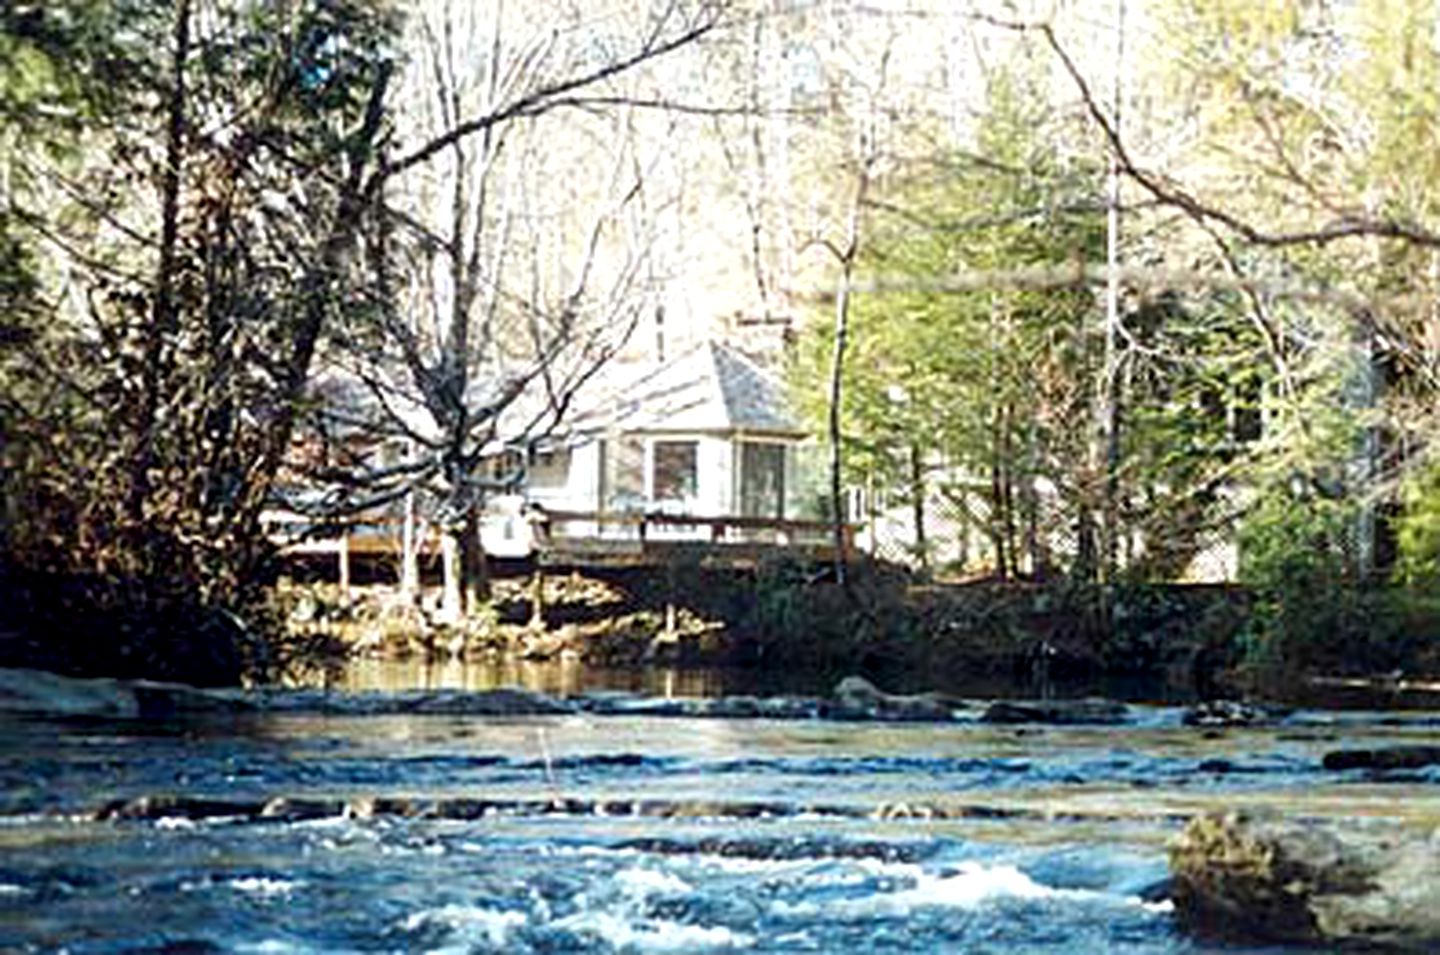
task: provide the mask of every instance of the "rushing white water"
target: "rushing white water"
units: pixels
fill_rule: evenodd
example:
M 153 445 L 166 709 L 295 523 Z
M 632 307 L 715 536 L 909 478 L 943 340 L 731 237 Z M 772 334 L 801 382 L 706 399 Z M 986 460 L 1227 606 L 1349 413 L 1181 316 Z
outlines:
M 1178 933 L 1163 891 L 1165 842 L 1190 811 L 1245 802 L 1316 813 L 1437 812 L 1440 780 L 1427 771 L 1385 776 L 1324 772 L 1319 757 L 1338 741 L 1410 740 L 1432 733 L 1433 722 L 1303 714 L 1281 727 L 1207 734 L 1180 726 L 1174 711 L 1140 711 L 1126 727 L 990 727 L 971 722 L 914 725 L 576 715 L 516 718 L 287 714 L 205 724 L 6 721 L 0 729 L 0 951 L 90 952 L 856 952 L 1197 953 L 1205 950 Z

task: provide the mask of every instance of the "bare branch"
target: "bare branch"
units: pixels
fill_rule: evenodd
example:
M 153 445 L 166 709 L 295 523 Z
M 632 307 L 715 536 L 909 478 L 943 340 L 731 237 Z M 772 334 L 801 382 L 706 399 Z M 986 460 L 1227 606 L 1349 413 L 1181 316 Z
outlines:
M 1363 213 L 1341 214 L 1329 222 L 1314 228 L 1273 232 L 1262 228 L 1233 212 L 1203 201 L 1176 183 L 1139 165 L 1134 159 L 1123 141 L 1113 120 L 1098 102 L 1090 85 L 1056 35 L 1052 25 L 1044 22 L 1013 21 L 977 13 L 971 17 L 994 26 L 1018 32 L 1039 34 L 1059 60 L 1079 92 L 1086 111 L 1102 132 L 1119 164 L 1122 172 L 1157 199 L 1183 211 L 1196 221 L 1216 223 L 1254 244 L 1271 247 L 1306 245 L 1321 246 L 1348 239 L 1366 237 L 1395 239 L 1426 248 L 1440 248 L 1440 234 L 1412 221 Z
M 630 55 L 607 63 L 578 75 L 540 86 L 512 102 L 473 119 L 462 122 L 407 154 L 382 166 L 367 185 L 367 193 L 373 193 L 384 180 L 422 163 L 461 140 L 516 118 L 537 115 L 554 107 L 555 103 L 575 96 L 578 91 L 590 88 L 625 74 L 644 64 L 695 43 L 717 28 L 721 21 L 718 8 L 709 8 L 699 21 L 667 39 L 654 39 Z

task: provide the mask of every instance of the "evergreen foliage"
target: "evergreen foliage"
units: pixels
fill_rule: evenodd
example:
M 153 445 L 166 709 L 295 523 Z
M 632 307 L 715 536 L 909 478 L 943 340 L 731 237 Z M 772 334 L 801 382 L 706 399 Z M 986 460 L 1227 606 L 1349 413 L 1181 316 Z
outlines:
M 879 287 L 858 299 L 845 411 L 850 479 L 858 485 L 893 489 L 921 524 L 926 500 L 944 494 L 981 514 L 996 575 L 1095 575 L 1102 469 L 1094 447 L 1103 360 L 1103 310 L 1093 288 L 1081 279 L 1066 281 L 1076 264 L 1104 260 L 1102 170 L 1066 147 L 1066 127 L 1022 81 L 997 78 L 975 144 L 984 164 L 963 156 L 901 176 L 872 214 L 866 268 Z M 1227 521 L 1226 494 L 1248 423 L 1256 416 L 1265 371 L 1257 365 L 1258 338 L 1231 298 L 1160 290 L 1126 301 L 1119 360 L 1121 409 L 1120 536 L 1130 542 L 1126 565 L 1142 579 L 1173 579 L 1182 573 L 1202 538 Z M 820 374 L 830 344 L 822 333 L 809 341 L 797 365 L 796 384 L 802 404 L 817 414 Z M 944 283 L 953 276 L 979 276 L 979 288 L 946 289 Z M 1026 269 L 1047 276 L 1037 287 L 1022 280 Z
M 187 592 L 204 606 L 255 606 L 268 549 L 258 523 L 279 478 L 321 330 L 373 294 L 354 253 L 369 225 L 361 189 L 384 134 L 383 97 L 392 59 L 393 16 L 376 2 L 321 2 L 303 5 L 93 4 L 79 1 L 10 11 L 0 52 L 21 67 L 5 84 L 0 108 L 22 120 L 8 130 L 24 145 L 14 165 L 12 206 L 24 214 L 5 255 L 7 293 L 35 299 L 37 283 L 48 289 L 43 321 L 8 335 L 2 374 L 7 392 L 6 499 L 9 559 L 23 566 L 130 581 L 125 592 L 154 595 Z M 65 253 L 63 274 L 42 274 L 32 263 L 41 244 Z

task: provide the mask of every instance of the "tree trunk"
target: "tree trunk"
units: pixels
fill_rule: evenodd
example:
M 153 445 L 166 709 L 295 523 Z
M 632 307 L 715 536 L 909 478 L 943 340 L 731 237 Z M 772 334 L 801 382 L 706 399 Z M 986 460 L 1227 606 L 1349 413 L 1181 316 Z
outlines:
M 471 508 L 462 520 L 445 524 L 442 528 L 442 595 L 440 617 L 445 623 L 458 624 L 490 597 L 488 569 L 478 537 L 478 524 L 476 510 Z
M 1098 400 L 1095 455 L 1097 468 L 1101 474 L 1096 579 L 1105 584 L 1113 583 L 1116 574 L 1119 534 L 1117 505 L 1120 446 L 1119 342 L 1120 306 L 1119 298 L 1121 170 L 1119 156 L 1112 153 L 1107 174 L 1106 235 L 1107 277 L 1105 303 L 1104 345 Z M 1123 115 L 1123 68 L 1125 53 L 1125 2 L 1121 0 L 1115 6 L 1116 53 L 1112 78 L 1112 114 L 1117 136 L 1121 128 Z M 1102 591 L 1102 601 L 1108 601 L 1108 591 Z M 1104 608 L 1104 617 L 1109 618 L 1108 602 Z
M 834 345 L 830 373 L 828 411 L 827 417 L 829 446 L 830 494 L 835 573 L 838 584 L 847 585 L 847 565 L 845 524 L 847 517 L 843 493 L 843 459 L 841 409 L 843 373 L 848 336 L 849 303 L 851 288 L 853 257 L 846 257 L 841 264 L 841 276 L 838 284 L 835 313 Z
M 1004 476 L 1000 450 L 997 446 L 992 448 L 990 472 L 990 512 L 988 516 L 987 529 L 995 555 L 995 574 L 1002 581 L 1009 579 L 1010 574 L 1009 559 L 1006 536 L 1004 532 L 1005 521 L 1003 516 L 1004 500 L 1003 490 Z
M 466 613 L 472 612 L 491 599 L 491 595 L 488 562 L 479 538 L 479 507 L 472 507 L 467 513 L 465 525 L 461 541 L 461 559 L 463 574 L 463 586 Z
M 153 295 L 142 347 L 142 386 L 134 427 L 136 447 L 132 460 L 126 508 L 127 530 L 136 536 L 138 557 L 150 536 L 145 516 L 145 504 L 150 495 L 151 471 L 155 464 L 155 430 L 164 382 L 165 349 L 176 328 L 175 286 L 179 232 L 181 169 L 184 159 L 184 137 L 186 96 L 186 64 L 190 52 L 191 0 L 177 0 L 173 33 L 172 71 L 167 108 L 166 153 L 160 182 L 161 224 Z
M 465 615 L 464 580 L 462 549 L 463 532 L 447 522 L 441 529 L 442 592 L 439 617 L 442 622 L 453 624 L 460 622 Z
M 961 486 L 955 497 L 958 513 L 957 542 L 957 562 L 961 571 L 968 573 L 970 558 L 970 539 L 972 524 L 970 508 L 970 492 Z
M 262 449 L 250 471 L 251 480 L 241 521 L 243 532 L 258 527 L 260 513 L 266 504 L 273 479 L 290 450 L 298 413 L 307 387 L 317 346 L 336 301 L 334 286 L 352 252 L 363 222 L 367 194 L 366 171 L 370 169 L 385 113 L 385 98 L 390 76 L 389 68 L 382 70 L 371 89 L 363 126 L 350 140 L 349 172 L 339 192 L 335 217 L 326 224 L 326 235 L 314 260 L 308 264 L 300 283 L 301 300 L 286 352 L 280 360 L 280 379 L 275 400 L 276 412 L 264 429 Z M 246 539 L 259 539 L 259 534 L 245 533 Z M 251 559 L 264 552 L 261 547 Z
M 997 488 L 999 531 L 1005 542 L 1004 548 L 1006 556 L 1006 578 L 1013 578 L 1019 571 L 1020 550 L 1016 524 L 1015 482 L 1013 428 L 1014 410 L 1008 403 L 999 409 L 999 425 L 997 441 L 997 454 L 999 479 Z
M 413 491 L 406 495 L 402 533 L 400 587 L 400 593 L 403 601 L 408 605 L 418 602 L 420 590 L 419 571 L 419 554 L 420 548 L 414 495 Z
M 830 378 L 828 413 L 828 434 L 830 446 L 830 494 L 833 523 L 834 568 L 838 582 L 850 593 L 847 575 L 847 517 L 843 499 L 842 480 L 843 457 L 841 417 L 842 382 L 849 328 L 849 313 L 855 265 L 859 256 L 861 219 L 869 189 L 872 170 L 878 158 L 873 128 L 862 148 L 866 151 L 862 158 L 848 212 L 845 245 L 836 252 L 840 267 L 836 298 L 833 353 Z
M 926 529 L 926 487 L 923 468 L 923 452 L 918 445 L 912 444 L 909 450 L 910 466 L 910 478 L 912 501 L 912 511 L 917 555 L 922 578 L 928 580 L 932 571 Z

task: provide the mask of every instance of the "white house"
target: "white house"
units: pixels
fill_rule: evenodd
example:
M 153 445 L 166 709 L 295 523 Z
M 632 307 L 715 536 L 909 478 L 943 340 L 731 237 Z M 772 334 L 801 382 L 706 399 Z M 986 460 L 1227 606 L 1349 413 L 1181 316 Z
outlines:
M 812 466 L 808 435 L 789 412 L 781 384 L 738 350 L 709 340 L 640 375 L 574 417 L 563 434 L 556 434 L 530 452 L 523 489 L 519 497 L 497 502 L 481 532 L 487 551 L 496 556 L 517 556 L 530 550 L 520 504 L 535 505 L 549 513 L 789 520 L 815 517 L 817 471 Z M 627 533 L 623 526 L 572 521 L 567 534 L 602 536 Z M 697 533 L 696 527 L 674 521 L 658 533 L 683 536 Z

